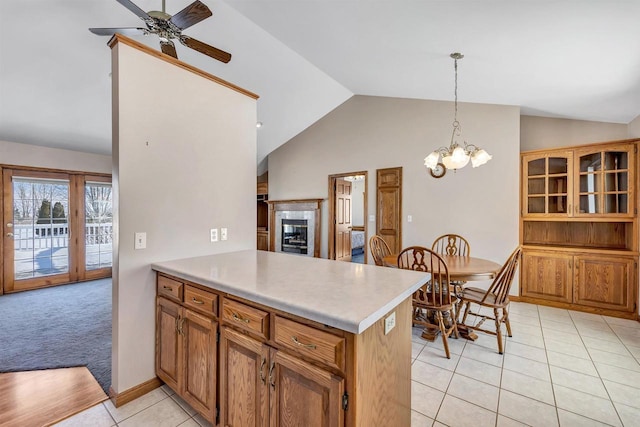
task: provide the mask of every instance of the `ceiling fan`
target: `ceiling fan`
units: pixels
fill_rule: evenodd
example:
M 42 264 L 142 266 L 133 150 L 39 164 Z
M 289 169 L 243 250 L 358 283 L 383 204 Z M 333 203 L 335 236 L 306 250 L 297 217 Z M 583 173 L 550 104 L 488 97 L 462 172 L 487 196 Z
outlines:
M 165 12 L 165 0 L 162 0 L 162 11 L 152 11 L 146 12 L 129 0 L 115 0 L 141 18 L 146 23 L 146 28 L 134 27 L 112 28 L 88 28 L 93 34 L 111 36 L 117 33 L 129 36 L 155 34 L 160 37 L 160 46 L 162 52 L 177 59 L 175 45 L 172 40 L 176 39 L 186 46 L 227 64 L 231 58 L 231 54 L 209 45 L 191 37 L 182 34 L 182 31 L 213 15 L 210 9 L 199 0 L 195 1 L 173 16 Z

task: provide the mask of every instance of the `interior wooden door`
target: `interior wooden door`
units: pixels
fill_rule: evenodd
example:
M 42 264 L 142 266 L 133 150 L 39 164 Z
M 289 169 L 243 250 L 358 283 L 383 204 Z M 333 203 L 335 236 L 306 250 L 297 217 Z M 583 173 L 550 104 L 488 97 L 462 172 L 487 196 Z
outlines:
M 342 178 L 336 179 L 335 204 L 336 202 L 335 211 L 336 218 L 335 235 L 335 240 L 336 260 L 341 261 L 351 261 L 351 243 L 352 221 L 352 183 Z
M 399 253 L 402 249 L 402 214 L 401 210 L 402 200 L 402 167 L 397 168 L 377 169 L 377 192 L 376 205 L 377 209 L 376 228 L 376 234 L 380 235 L 386 242 L 393 253 Z

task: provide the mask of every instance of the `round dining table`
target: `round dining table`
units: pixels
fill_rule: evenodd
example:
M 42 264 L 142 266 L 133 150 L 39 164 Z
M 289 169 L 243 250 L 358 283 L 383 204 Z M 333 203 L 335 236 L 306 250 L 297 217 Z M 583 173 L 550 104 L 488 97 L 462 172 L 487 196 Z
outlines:
M 455 281 L 473 281 L 492 280 L 503 266 L 490 260 L 468 256 L 450 255 L 441 255 L 447 266 L 449 271 L 450 280 Z M 384 265 L 391 267 L 397 267 L 397 260 L 398 254 L 391 254 L 383 258 Z

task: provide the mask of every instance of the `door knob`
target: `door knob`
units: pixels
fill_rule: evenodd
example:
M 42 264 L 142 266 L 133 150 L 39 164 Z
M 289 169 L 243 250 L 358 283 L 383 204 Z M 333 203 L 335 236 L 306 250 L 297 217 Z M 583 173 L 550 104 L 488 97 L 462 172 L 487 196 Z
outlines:
M 13 227 L 13 223 L 10 222 L 6 224 L 6 227 L 10 228 Z
M 12 237 L 15 235 L 12 233 L 7 233 L 6 236 L 8 237 Z

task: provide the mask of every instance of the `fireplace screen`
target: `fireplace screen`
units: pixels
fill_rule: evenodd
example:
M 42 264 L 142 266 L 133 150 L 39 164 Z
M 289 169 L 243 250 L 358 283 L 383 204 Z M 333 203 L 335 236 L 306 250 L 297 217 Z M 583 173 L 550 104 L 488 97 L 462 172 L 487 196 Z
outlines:
M 307 245 L 308 241 L 307 226 L 307 220 L 295 219 L 282 219 L 282 252 L 285 252 L 301 254 L 307 254 Z

